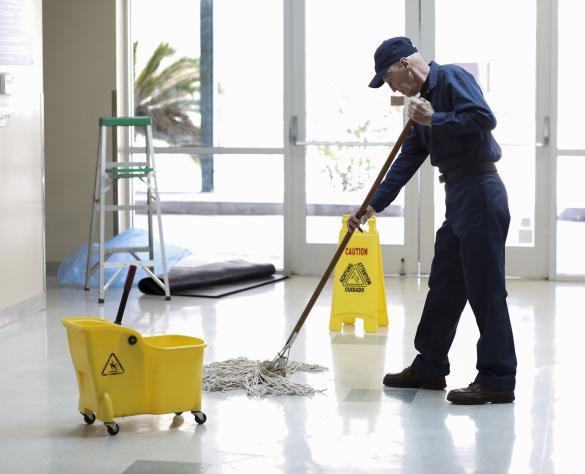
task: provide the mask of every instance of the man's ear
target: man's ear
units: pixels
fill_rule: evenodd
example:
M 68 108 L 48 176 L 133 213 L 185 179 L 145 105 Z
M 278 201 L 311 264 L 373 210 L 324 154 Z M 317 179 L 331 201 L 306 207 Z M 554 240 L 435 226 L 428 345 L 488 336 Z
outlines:
M 401 66 L 405 69 L 408 68 L 409 64 L 409 62 L 408 58 L 404 57 L 403 56 L 400 60 L 400 62 Z

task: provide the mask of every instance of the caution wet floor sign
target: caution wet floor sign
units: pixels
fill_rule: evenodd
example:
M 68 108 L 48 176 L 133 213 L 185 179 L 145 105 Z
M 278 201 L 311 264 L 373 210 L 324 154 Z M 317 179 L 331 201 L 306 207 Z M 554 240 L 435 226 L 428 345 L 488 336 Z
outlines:
M 355 231 L 336 266 L 334 282 L 330 321 L 330 331 L 341 331 L 343 323 L 354 324 L 356 317 L 364 320 L 364 330 L 371 333 L 377 331 L 378 326 L 387 326 L 388 322 L 379 236 L 376 227 L 376 217 L 368 219 L 368 229 L 361 233 Z M 339 238 L 340 242 L 346 235 L 347 214 L 343 219 Z

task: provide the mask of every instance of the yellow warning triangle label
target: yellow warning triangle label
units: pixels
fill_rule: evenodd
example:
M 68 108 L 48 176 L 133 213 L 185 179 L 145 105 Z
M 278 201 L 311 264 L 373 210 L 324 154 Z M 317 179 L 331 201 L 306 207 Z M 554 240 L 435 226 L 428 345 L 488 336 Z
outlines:
M 342 285 L 346 287 L 350 286 L 359 287 L 366 287 L 371 283 L 364 267 L 361 263 L 354 265 L 350 263 L 345 270 L 342 275 L 340 279 Z
M 352 267 L 349 274 L 346 279 L 343 283 L 344 286 L 354 286 L 363 287 L 367 286 L 361 274 L 357 265 Z
M 105 376 L 110 375 L 114 375 L 123 374 L 124 370 L 122 365 L 119 361 L 113 352 L 109 357 L 103 370 L 101 374 Z

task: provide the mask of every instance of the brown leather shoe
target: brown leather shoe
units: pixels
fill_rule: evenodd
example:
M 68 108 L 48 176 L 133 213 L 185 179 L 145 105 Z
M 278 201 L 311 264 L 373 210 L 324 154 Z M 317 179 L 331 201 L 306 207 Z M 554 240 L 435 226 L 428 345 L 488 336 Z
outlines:
M 461 404 L 470 405 L 490 403 L 511 403 L 515 400 L 514 390 L 505 390 L 488 387 L 473 381 L 468 387 L 464 388 L 451 390 L 447 396 L 447 400 L 454 404 Z
M 383 384 L 388 387 L 411 388 L 418 388 L 434 390 L 443 390 L 446 386 L 446 381 L 444 376 L 432 378 L 426 378 L 424 377 L 409 366 L 399 373 L 390 373 L 386 374 L 383 380 Z

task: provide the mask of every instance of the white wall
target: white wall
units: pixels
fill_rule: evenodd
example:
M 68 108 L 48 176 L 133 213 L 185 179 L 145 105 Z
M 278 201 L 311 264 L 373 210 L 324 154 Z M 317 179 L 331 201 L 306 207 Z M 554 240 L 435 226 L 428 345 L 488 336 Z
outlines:
M 44 39 L 45 135 L 46 176 L 46 241 L 48 262 L 59 262 L 83 245 L 88 239 L 91 203 L 97 151 L 98 117 L 111 115 L 111 91 L 116 88 L 116 0 L 45 0 L 43 12 Z
M 32 20 L 31 24 L 33 64 L 18 66 L 0 66 L 0 72 L 9 72 L 13 74 L 14 93 L 10 96 L 0 96 L 0 107 L 8 107 L 11 112 L 11 126 L 0 128 L 0 312 L 9 312 L 10 308 L 40 296 L 44 299 L 45 287 L 44 283 L 43 198 L 43 166 L 42 89 L 43 81 L 42 32 L 42 0 L 31 0 L 32 10 Z

